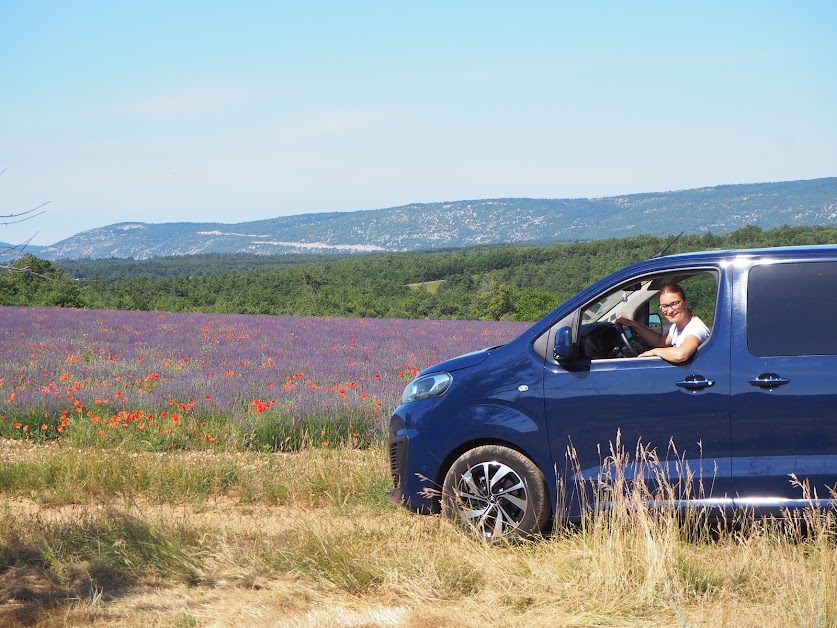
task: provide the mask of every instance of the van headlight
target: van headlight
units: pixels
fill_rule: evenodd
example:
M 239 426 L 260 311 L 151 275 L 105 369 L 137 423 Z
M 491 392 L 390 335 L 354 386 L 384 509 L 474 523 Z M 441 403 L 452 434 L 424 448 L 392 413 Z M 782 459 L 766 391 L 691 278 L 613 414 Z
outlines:
M 402 396 L 402 403 L 407 403 L 419 400 L 438 397 L 446 392 L 453 380 L 452 376 L 448 373 L 444 372 L 439 372 L 421 376 L 412 381 L 405 389 Z

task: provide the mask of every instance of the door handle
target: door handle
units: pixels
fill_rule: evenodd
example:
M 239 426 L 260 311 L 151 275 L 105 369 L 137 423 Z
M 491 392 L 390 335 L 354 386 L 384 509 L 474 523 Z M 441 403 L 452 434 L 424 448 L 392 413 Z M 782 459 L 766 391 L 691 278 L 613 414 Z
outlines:
M 701 390 L 705 388 L 714 386 L 715 382 L 714 380 L 707 379 L 701 375 L 690 375 L 681 380 L 674 383 L 679 387 L 694 391 Z
M 756 378 L 749 380 L 749 383 L 753 386 L 770 389 L 772 389 L 785 384 L 788 384 L 790 380 L 782 377 L 775 373 L 770 372 L 768 373 L 763 373 Z

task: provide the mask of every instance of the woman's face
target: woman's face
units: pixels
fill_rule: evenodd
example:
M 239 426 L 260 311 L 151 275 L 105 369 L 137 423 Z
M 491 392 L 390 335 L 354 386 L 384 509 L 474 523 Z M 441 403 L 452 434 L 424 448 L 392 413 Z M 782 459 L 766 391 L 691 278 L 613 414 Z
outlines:
M 687 300 L 676 293 L 663 293 L 659 295 L 660 301 L 660 308 L 668 320 L 679 327 L 689 321 L 688 303 Z

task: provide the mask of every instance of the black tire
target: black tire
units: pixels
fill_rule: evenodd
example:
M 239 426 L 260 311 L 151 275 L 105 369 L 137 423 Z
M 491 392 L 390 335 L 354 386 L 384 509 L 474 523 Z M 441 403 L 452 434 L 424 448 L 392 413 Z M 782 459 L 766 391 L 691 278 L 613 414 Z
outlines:
M 445 477 L 442 495 L 443 513 L 465 529 L 493 543 L 511 541 L 540 535 L 550 516 L 549 506 L 543 474 L 533 462 L 520 453 L 507 447 L 496 445 L 485 445 L 467 451 L 454 462 Z

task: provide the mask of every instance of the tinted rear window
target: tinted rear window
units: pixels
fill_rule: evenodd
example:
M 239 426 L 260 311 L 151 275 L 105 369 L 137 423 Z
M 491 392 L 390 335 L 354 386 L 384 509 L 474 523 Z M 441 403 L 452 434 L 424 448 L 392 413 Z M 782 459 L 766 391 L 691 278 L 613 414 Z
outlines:
M 837 262 L 811 262 L 804 263 L 763 265 L 754 267 L 749 274 L 747 301 L 747 339 L 750 352 L 757 356 L 832 355 L 837 355 L 837 330 L 835 314 L 837 310 Z

